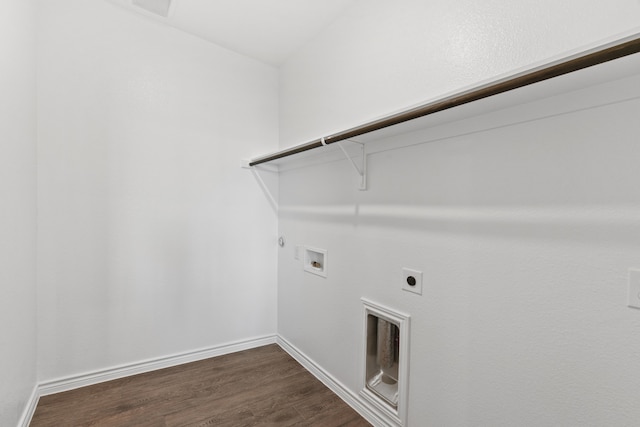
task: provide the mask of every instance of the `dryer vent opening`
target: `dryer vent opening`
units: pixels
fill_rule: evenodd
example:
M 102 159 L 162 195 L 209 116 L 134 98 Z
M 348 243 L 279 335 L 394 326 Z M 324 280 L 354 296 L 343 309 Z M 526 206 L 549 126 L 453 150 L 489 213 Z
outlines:
M 366 386 L 390 405 L 397 409 L 398 399 L 398 364 L 400 338 L 399 333 L 399 326 L 381 317 L 369 314 L 367 318 L 367 361 Z
M 363 299 L 364 307 L 364 335 L 362 388 L 360 393 L 373 409 L 386 419 L 391 426 L 403 426 L 406 419 L 407 408 L 409 349 L 409 316 Z

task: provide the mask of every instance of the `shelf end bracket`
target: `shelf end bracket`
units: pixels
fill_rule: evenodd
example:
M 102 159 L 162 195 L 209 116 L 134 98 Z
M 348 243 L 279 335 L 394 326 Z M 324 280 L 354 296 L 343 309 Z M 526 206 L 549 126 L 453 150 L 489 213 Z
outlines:
M 356 141 L 346 140 L 352 143 L 359 145 L 360 149 L 361 164 L 362 165 L 358 166 L 351 155 L 347 151 L 343 146 L 341 141 L 337 141 L 338 146 L 350 162 L 353 167 L 360 178 L 359 190 L 363 191 L 367 190 L 367 159 L 365 151 L 365 144 Z

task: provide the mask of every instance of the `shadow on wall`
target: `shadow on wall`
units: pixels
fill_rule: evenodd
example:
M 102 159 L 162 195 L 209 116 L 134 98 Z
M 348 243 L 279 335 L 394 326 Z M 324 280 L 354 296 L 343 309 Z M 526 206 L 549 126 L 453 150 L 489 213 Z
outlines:
M 363 226 L 408 229 L 419 229 L 427 232 L 449 234 L 469 234 L 499 236 L 514 238 L 551 238 L 582 241 L 596 244 L 601 243 L 605 238 L 615 240 L 620 243 L 635 245 L 640 237 L 640 228 L 636 219 L 640 217 L 640 208 L 629 206 L 560 206 L 556 207 L 512 206 L 425 206 L 403 205 L 354 205 L 290 206 L 281 208 L 280 213 L 282 218 L 324 222 L 328 221 Z

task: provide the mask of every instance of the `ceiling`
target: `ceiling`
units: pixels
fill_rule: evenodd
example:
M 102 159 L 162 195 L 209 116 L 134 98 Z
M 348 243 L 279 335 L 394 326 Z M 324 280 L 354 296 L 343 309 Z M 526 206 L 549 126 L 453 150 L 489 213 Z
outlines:
M 109 0 L 131 10 L 164 22 L 171 26 L 192 34 L 234 51 L 272 65 L 278 66 L 330 23 L 355 0 L 171 0 L 167 18 L 147 11 L 134 3 L 155 7 L 154 2 L 169 3 L 169 0 Z

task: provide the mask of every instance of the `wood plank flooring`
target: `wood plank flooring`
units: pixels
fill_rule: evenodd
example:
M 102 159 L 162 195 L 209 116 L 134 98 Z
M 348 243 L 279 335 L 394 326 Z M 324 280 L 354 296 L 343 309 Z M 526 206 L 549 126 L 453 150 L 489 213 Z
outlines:
M 138 427 L 175 426 L 218 426 L 225 427 L 280 426 L 357 427 L 371 425 L 315 378 L 276 344 L 111 381 L 62 393 L 41 397 L 30 426 L 34 427 L 49 426 L 134 426 Z

